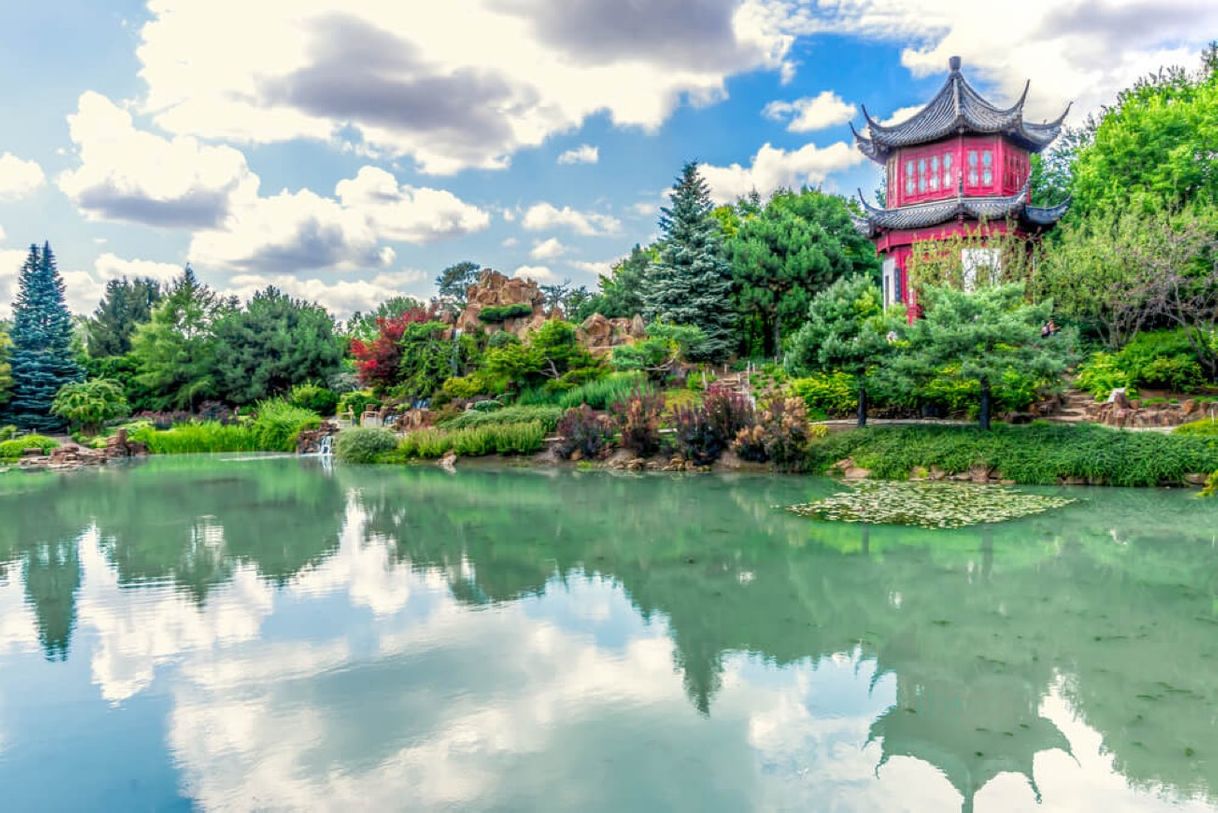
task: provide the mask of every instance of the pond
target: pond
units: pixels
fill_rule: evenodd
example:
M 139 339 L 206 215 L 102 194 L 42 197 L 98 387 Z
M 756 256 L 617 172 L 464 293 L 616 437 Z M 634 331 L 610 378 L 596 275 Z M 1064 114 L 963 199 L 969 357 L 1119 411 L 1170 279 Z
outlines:
M 188 457 L 64 475 L 10 474 L 0 477 L 0 774 L 6 809 L 727 810 L 1218 810 L 1218 508 L 1176 491 L 1057 489 L 1076 503 L 1022 520 L 955 530 L 826 523 L 782 510 L 835 492 L 832 481 L 801 477 L 624 475 L 530 470 L 324 467 L 317 460 Z

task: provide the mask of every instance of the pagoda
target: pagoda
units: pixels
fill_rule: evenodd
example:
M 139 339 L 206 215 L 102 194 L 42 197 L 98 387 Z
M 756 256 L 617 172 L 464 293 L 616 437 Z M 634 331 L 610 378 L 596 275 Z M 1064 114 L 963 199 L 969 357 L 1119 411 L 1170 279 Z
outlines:
M 851 126 L 859 150 L 886 169 L 886 208 L 872 207 L 859 192 L 865 217 L 856 219 L 856 226 L 873 239 L 882 261 L 885 306 L 903 301 L 914 318 L 917 297 L 908 280 L 908 263 L 915 243 L 945 239 L 956 235 L 983 236 L 1013 231 L 1033 237 L 1055 224 L 1067 210 L 1068 201 L 1052 207 L 1029 206 L 1030 155 L 1046 149 L 1058 135 L 1070 106 L 1055 121 L 1040 123 L 1025 122 L 1023 109 L 1030 82 L 1014 106 L 1000 109 L 981 96 L 962 75 L 960 56 L 949 59 L 949 77 L 926 107 L 899 124 L 884 127 L 862 110 L 868 130 L 864 136 Z M 988 253 L 987 257 L 962 256 L 967 284 L 970 267 L 998 262 L 997 252 L 982 248 L 964 251 Z

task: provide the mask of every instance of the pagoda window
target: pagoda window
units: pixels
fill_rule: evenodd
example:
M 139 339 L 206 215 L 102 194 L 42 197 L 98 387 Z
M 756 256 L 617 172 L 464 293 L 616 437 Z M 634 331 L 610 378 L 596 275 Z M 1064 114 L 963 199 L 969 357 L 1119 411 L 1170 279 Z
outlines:
M 988 188 L 993 185 L 993 155 L 991 151 L 987 149 L 982 152 L 982 184 Z
M 939 159 L 937 155 L 931 157 L 930 162 L 929 177 L 928 175 L 930 190 L 937 190 L 939 186 Z
M 927 184 L 927 177 L 926 173 L 927 165 L 926 159 L 923 158 L 918 160 L 918 193 L 922 194 L 926 192 Z
M 978 150 L 969 150 L 967 156 L 967 182 L 969 186 L 976 187 L 979 181 L 978 170 Z
M 952 166 L 953 157 L 951 152 L 946 152 L 943 156 L 942 166 L 943 170 L 943 189 L 951 189 L 953 185 Z
M 914 191 L 914 164 L 913 160 L 907 160 L 905 163 L 905 180 L 904 187 L 906 195 L 912 195 Z

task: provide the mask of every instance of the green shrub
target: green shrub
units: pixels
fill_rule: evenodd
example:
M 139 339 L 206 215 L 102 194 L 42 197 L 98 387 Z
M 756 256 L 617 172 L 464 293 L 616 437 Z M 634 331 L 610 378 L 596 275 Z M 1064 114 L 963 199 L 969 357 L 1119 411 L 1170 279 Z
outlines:
M 60 446 L 58 442 L 52 438 L 36 434 L 31 434 L 7 440 L 0 441 L 0 461 L 11 462 L 19 459 L 25 449 L 38 448 L 43 455 Z
M 1203 497 L 1213 497 L 1218 495 L 1218 470 L 1214 470 L 1209 476 L 1199 495 Z
M 614 433 L 614 428 L 608 418 L 593 411 L 587 404 L 567 410 L 557 427 L 557 431 L 561 438 L 556 448 L 559 455 L 565 458 L 570 458 L 578 452 L 583 459 L 594 459 L 608 449 Z
M 217 421 L 178 424 L 168 430 L 156 430 L 151 424 L 143 423 L 129 429 L 129 439 L 146 445 L 151 454 L 183 454 L 248 452 L 261 451 L 257 434 L 251 426 L 246 424 L 222 424 Z
M 853 376 L 842 372 L 816 373 L 806 377 L 790 380 L 791 391 L 803 400 L 808 410 L 814 413 L 837 417 L 854 414 L 857 408 L 858 398 L 857 388 Z
M 332 416 L 336 413 L 339 402 L 339 395 L 329 388 L 312 383 L 298 385 L 292 388 L 287 399 L 290 404 L 316 413 L 322 416 Z
M 129 415 L 129 407 L 121 385 L 116 382 L 105 379 L 94 379 L 84 382 L 71 382 L 62 386 L 56 394 L 50 412 L 66 420 L 71 428 L 80 429 L 90 434 L 96 434 L 107 421 Z
M 378 409 L 381 405 L 381 401 L 374 396 L 370 390 L 358 390 L 345 393 L 339 398 L 337 406 L 337 414 L 352 413 L 357 421 L 367 408 Z
M 8 440 L 16 436 L 18 431 L 16 426 L 10 425 L 0 425 L 0 442 Z
M 1125 388 L 1129 393 L 1136 395 L 1130 375 L 1121 367 L 1116 356 L 1106 352 L 1096 352 L 1079 367 L 1075 383 L 1077 387 L 1089 393 L 1097 400 L 1105 400 L 1116 388 Z
M 478 319 L 483 322 L 490 324 L 503 322 L 509 319 L 530 316 L 533 312 L 533 307 L 525 303 L 516 303 L 516 304 L 486 307 L 479 312 Z
M 419 430 L 406 434 L 393 452 L 380 458 L 394 462 L 403 462 L 413 459 L 437 459 L 450 452 L 463 456 L 474 457 L 492 454 L 512 455 L 533 454 L 543 447 L 545 432 L 541 422 L 530 422 L 479 426 L 453 431 L 434 429 Z
M 398 445 L 398 438 L 392 431 L 381 428 L 366 428 L 356 427 L 338 433 L 335 443 L 335 455 L 342 463 L 365 464 L 376 462 L 381 456 L 394 450 Z
M 1218 420 L 1208 418 L 1181 425 L 1177 427 L 1173 430 L 1173 434 L 1196 437 L 1218 437 Z
M 451 430 L 497 425 L 527 423 L 539 423 L 547 431 L 553 431 L 565 411 L 562 407 L 554 405 L 541 405 L 529 406 L 513 405 L 489 412 L 479 411 L 466 411 L 455 417 L 444 421 L 441 427 Z
M 608 409 L 610 405 L 625 400 L 635 391 L 652 392 L 655 391 L 643 373 L 619 372 L 581 385 L 562 394 L 556 402 L 562 407 L 567 409 L 586 404 L 594 409 L 601 410 Z
M 1167 389 L 1176 392 L 1191 392 L 1201 388 L 1206 384 L 1201 366 L 1194 358 L 1182 355 L 1155 358 L 1141 367 L 1136 378 L 1137 382 L 1144 387 Z
M 309 410 L 293 405 L 282 399 L 271 399 L 257 403 L 253 429 L 260 450 L 289 452 L 295 450 L 297 437 L 302 430 L 318 428 L 322 422 L 320 416 Z
M 942 469 L 949 474 L 968 471 L 974 465 L 986 466 L 1021 484 L 1052 485 L 1065 478 L 1081 478 L 1093 483 L 1121 486 L 1179 485 L 1187 474 L 1212 471 L 1218 467 L 1218 441 L 1208 438 L 1116 430 L 1094 425 L 1075 426 L 1034 423 L 1028 426 L 999 425 L 987 432 L 973 427 L 877 427 L 834 434 L 809 446 L 811 468 L 821 470 L 846 457 L 881 479 L 906 479 L 915 467 Z

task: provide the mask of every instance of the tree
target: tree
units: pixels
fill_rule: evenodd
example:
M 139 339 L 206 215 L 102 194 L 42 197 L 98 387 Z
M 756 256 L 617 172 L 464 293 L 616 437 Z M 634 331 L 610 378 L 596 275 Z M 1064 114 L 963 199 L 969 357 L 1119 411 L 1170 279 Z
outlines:
M 349 340 L 358 339 L 365 342 L 369 342 L 375 339 L 379 331 L 377 320 L 383 318 L 387 319 L 397 317 L 413 309 L 424 305 L 419 299 L 406 295 L 394 297 L 378 305 L 376 309 L 367 313 L 356 311 L 344 326 L 343 334 Z
M 0 322 L 0 409 L 9 399 L 12 385 L 11 366 L 9 362 L 9 355 L 11 351 L 11 343 L 6 325 Z
M 439 321 L 408 324 L 400 339 L 401 357 L 397 379 L 392 391 L 394 395 L 409 403 L 429 397 L 439 389 L 447 379 L 464 375 L 471 372 L 478 353 L 477 342 L 468 333 L 452 338 L 450 326 Z
M 1073 351 L 1071 336 L 1065 332 L 1044 337 L 1040 334 L 1052 311 L 1051 302 L 1029 305 L 1024 300 L 1024 287 L 1018 283 L 984 288 L 970 294 L 951 287 L 928 286 L 923 289 L 924 315 L 908 328 L 908 347 L 896 355 L 884 371 L 894 385 L 907 388 L 918 387 L 933 378 L 946 376 L 961 381 L 976 381 L 980 387 L 980 427 L 990 429 L 993 386 L 1010 372 L 1038 380 L 1054 379 L 1062 374 Z
M 52 404 L 52 413 L 66 420 L 71 427 L 90 435 L 98 434 L 107 421 L 129 415 L 130 410 L 122 388 L 118 383 L 104 379 L 94 379 L 84 382 L 70 382 L 61 387 Z
M 652 245 L 645 247 L 636 244 L 628 256 L 614 263 L 608 275 L 600 275 L 598 279 L 598 292 L 580 304 L 573 314 L 579 322 L 594 313 L 599 313 L 609 318 L 629 318 L 644 311 L 643 294 L 649 269 L 658 258 L 659 254 L 656 246 Z
M 371 388 L 378 397 L 383 395 L 397 384 L 401 374 L 402 354 L 403 350 L 401 342 L 408 326 L 437 321 L 438 311 L 435 306 L 425 307 L 418 305 L 394 317 L 378 317 L 376 321 L 378 333 L 373 340 L 353 339 L 350 346 L 351 354 L 355 360 L 357 374 L 362 385 Z
M 782 350 L 782 335 L 800 326 L 813 295 L 835 280 L 852 273 L 873 274 L 878 272 L 879 262 L 871 243 L 853 227 L 848 207 L 840 197 L 805 188 L 798 193 L 784 190 L 777 192 L 762 209 L 747 201 L 741 201 L 747 208 L 740 218 L 735 236 L 726 241 L 738 303 L 743 315 L 757 318 L 762 325 L 763 352 L 772 358 Z
M 613 348 L 611 362 L 614 368 L 621 371 L 642 371 L 655 381 L 663 381 L 675 368 L 677 364 L 697 355 L 705 336 L 697 326 L 672 325 L 661 322 L 654 322 L 647 326 L 647 338 Z
M 131 357 L 138 371 L 136 377 L 138 384 L 150 392 L 149 402 L 158 408 L 192 408 L 199 402 L 217 395 L 219 388 L 215 363 L 216 344 L 213 329 L 217 321 L 237 306 L 234 300 L 220 297 L 198 279 L 188 264 L 180 277 L 174 281 L 165 297 L 154 309 L 150 321 L 137 327 L 132 339 Z
M 686 163 L 670 194 L 671 206 L 663 208 L 659 224 L 662 237 L 658 259 L 649 272 L 644 297 L 648 319 L 698 326 L 707 335 L 703 347 L 706 360 L 717 361 L 726 358 L 736 346 L 734 310 L 731 305 L 731 273 L 723 249 L 719 223 L 711 216 L 712 208 L 707 182 L 701 177 L 696 162 Z
M 64 422 L 50 412 L 53 398 L 63 384 L 80 379 L 81 372 L 71 353 L 72 319 L 64 300 L 64 288 L 51 247 L 48 242 L 40 249 L 32 245 L 19 277 L 11 337 L 13 347 L 10 357 L 12 383 L 10 400 L 6 407 L 7 419 L 20 427 L 37 431 L 53 431 L 62 428 Z
M 462 261 L 446 267 L 437 277 L 435 283 L 440 297 L 448 299 L 456 304 L 459 309 L 465 307 L 468 288 L 477 281 L 480 269 L 480 264 L 469 261 Z
M 858 392 L 857 421 L 860 428 L 866 425 L 869 379 L 881 369 L 897 348 L 896 339 L 905 328 L 904 309 L 897 307 L 885 312 L 878 287 L 869 276 L 854 275 L 838 280 L 813 298 L 807 313 L 807 321 L 792 338 L 784 364 L 793 374 L 806 374 L 810 372 L 844 372 L 854 377 Z
M 159 303 L 162 295 L 160 285 L 152 279 L 138 278 L 129 281 L 126 277 L 107 282 L 103 296 L 93 314 L 86 322 L 85 330 L 88 355 L 93 358 L 99 358 L 124 355 L 131 350 L 131 338 L 137 326 L 150 321 L 153 308 Z
M 334 332 L 334 321 L 327 311 L 319 305 L 292 298 L 271 286 L 254 294 L 244 309 L 230 311 L 217 321 L 214 328 L 216 377 L 221 398 L 233 404 L 249 404 L 273 396 L 285 394 L 296 384 L 311 381 L 326 381 L 339 370 L 343 354 L 341 345 Z
M 579 382 L 571 380 L 596 371 L 596 361 L 578 341 L 575 324 L 552 318 L 530 334 L 526 343 L 509 343 L 489 349 L 485 357 L 484 372 L 489 376 L 521 389 L 554 382 L 553 386 L 561 388 Z
M 1218 51 L 1212 43 L 1204 52 L 1202 69 L 1194 74 L 1177 67 L 1161 70 L 1121 92 L 1115 105 L 1102 111 L 1091 142 L 1080 149 L 1073 165 L 1073 208 L 1079 217 L 1134 206 L 1151 210 L 1161 207 L 1173 209 L 1195 200 L 1218 204 L 1218 56 Z

